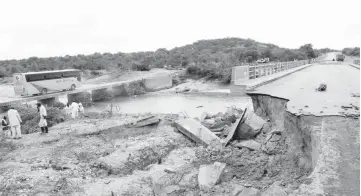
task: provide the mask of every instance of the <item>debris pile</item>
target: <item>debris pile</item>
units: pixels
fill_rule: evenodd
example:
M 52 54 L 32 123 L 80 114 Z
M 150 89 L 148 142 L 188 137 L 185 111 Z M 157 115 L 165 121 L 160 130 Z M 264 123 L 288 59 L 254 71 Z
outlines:
M 327 85 L 323 83 L 322 83 L 318 86 L 319 87 L 315 89 L 318 91 L 326 91 L 327 87 Z

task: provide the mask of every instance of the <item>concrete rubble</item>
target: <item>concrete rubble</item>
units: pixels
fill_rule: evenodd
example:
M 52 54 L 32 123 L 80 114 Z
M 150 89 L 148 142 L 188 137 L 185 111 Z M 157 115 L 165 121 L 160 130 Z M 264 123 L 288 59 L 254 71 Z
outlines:
M 266 124 L 266 121 L 265 121 L 254 113 L 253 111 L 247 110 L 247 111 L 244 118 L 244 122 L 241 124 L 240 125 L 237 130 L 237 138 L 242 139 L 251 139 L 255 137 L 261 130 L 262 129 L 264 124 Z
M 261 144 L 253 140 L 244 140 L 242 141 L 237 142 L 233 145 L 240 148 L 241 148 L 245 147 L 246 148 L 253 150 L 257 150 L 257 151 L 261 149 Z
M 154 116 L 149 116 L 147 117 L 146 117 L 136 121 L 134 124 L 134 127 L 137 128 L 146 126 L 158 123 L 160 122 L 160 119 Z
M 225 163 L 216 162 L 212 165 L 201 165 L 199 169 L 198 180 L 198 184 L 200 189 L 202 190 L 206 190 L 211 188 L 219 182 L 221 176 L 224 172 L 226 165 Z
M 232 193 L 232 196 L 261 196 L 261 194 L 259 190 L 255 188 L 251 187 L 246 187 L 241 185 L 237 185 L 234 189 Z
M 286 191 L 280 186 L 279 187 L 280 182 L 276 182 L 272 184 L 262 195 L 263 196 L 286 196 L 288 195 Z
M 221 142 L 219 137 L 218 137 L 207 128 L 204 126 L 199 122 L 195 120 L 190 118 L 185 118 L 187 119 L 181 119 L 175 122 L 174 125 L 178 130 L 195 142 L 201 144 L 205 146 L 207 146 L 213 142 L 216 141 L 220 143 Z

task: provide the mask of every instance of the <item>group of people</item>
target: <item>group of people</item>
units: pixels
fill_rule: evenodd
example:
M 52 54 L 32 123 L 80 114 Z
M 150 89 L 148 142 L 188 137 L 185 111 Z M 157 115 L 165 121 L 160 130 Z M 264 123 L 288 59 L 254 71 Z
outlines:
M 82 104 L 82 103 L 71 102 L 73 103 L 69 104 L 71 103 L 67 103 L 66 107 L 64 108 L 66 113 L 66 115 L 70 115 L 72 119 L 73 118 L 74 119 L 79 117 L 83 117 L 84 115 L 84 108 Z
M 7 116 L 3 116 L 2 123 L 3 131 L 5 131 L 5 135 L 13 139 L 19 139 L 22 137 L 21 134 L 21 128 L 22 120 L 20 116 L 18 111 L 13 107 L 11 107 L 7 112 Z M 66 114 L 72 116 L 70 117 L 74 119 L 85 116 L 84 115 L 84 108 L 81 103 L 72 102 L 71 104 L 69 103 L 66 105 L 65 110 Z M 41 103 L 37 103 L 37 106 L 38 112 L 40 116 L 39 126 L 41 130 L 41 134 L 46 134 L 50 131 L 48 131 L 47 118 L 47 113 L 46 109 Z
M 2 123 L 3 131 L 5 131 L 5 135 L 13 139 L 19 139 L 22 137 L 21 134 L 21 128 L 22 120 L 17 110 L 13 107 L 11 107 L 7 112 L 7 116 L 3 116 Z M 48 133 L 48 128 L 46 118 L 47 118 L 47 114 L 46 109 L 41 103 L 37 103 L 37 107 L 40 118 L 39 124 L 38 124 L 41 129 L 41 134 L 45 134 Z

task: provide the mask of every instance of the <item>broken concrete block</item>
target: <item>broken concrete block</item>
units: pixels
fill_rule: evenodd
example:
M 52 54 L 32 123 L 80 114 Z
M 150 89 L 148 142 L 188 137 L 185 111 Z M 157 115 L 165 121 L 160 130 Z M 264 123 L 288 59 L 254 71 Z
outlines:
M 232 193 L 232 196 L 237 196 L 242 192 L 245 187 L 241 185 L 237 185 L 234 189 Z
M 242 121 L 240 125 L 237 129 L 237 138 L 242 139 L 251 139 L 255 137 L 261 130 L 263 126 L 266 122 L 261 118 L 258 116 L 253 112 L 249 110 L 247 110 L 245 116 L 244 115 L 244 120 L 243 124 Z
M 235 137 L 235 133 L 236 131 L 240 125 L 240 124 L 243 120 L 247 111 L 247 108 L 246 108 L 243 113 L 241 117 L 242 118 L 237 119 L 235 123 L 233 123 L 231 127 L 228 128 L 229 132 L 227 136 L 227 137 L 224 142 L 224 146 L 226 146 L 229 142 L 230 141 Z
M 205 146 L 207 146 L 213 142 L 218 141 L 220 144 L 220 138 L 218 137 L 212 132 L 207 128 L 204 126 L 199 122 L 195 120 L 190 118 L 185 118 L 187 119 L 181 119 L 175 122 L 174 125 L 178 130 L 195 142 L 201 144 Z
M 197 174 L 198 176 L 198 170 L 194 170 L 196 171 L 193 171 L 187 174 L 184 174 L 183 178 L 181 180 L 178 184 L 181 186 L 191 188 L 196 188 L 198 185 Z
M 287 196 L 288 194 L 286 192 L 283 188 L 279 186 L 279 182 L 276 182 L 272 184 L 262 195 L 263 196 Z
M 201 165 L 199 169 L 198 180 L 199 188 L 202 190 L 207 190 L 211 188 L 219 182 L 221 176 L 224 172 L 226 165 L 225 163 L 216 162 L 212 165 Z
M 235 144 L 236 147 L 241 147 L 241 148 L 245 147 L 251 149 L 251 150 L 255 150 L 257 151 L 261 149 L 261 144 L 253 140 L 245 140 L 241 141 Z
M 237 196 L 261 196 L 261 194 L 259 190 L 255 188 L 250 187 L 248 188 L 244 188 L 240 194 Z
M 199 122 L 203 122 L 208 116 L 209 115 L 205 112 L 203 112 L 199 120 L 201 121 Z
M 135 128 L 136 126 L 136 128 L 145 126 L 150 125 L 157 123 L 161 122 L 160 121 L 160 119 L 156 117 L 152 116 L 148 117 L 147 117 L 137 121 L 134 126 Z

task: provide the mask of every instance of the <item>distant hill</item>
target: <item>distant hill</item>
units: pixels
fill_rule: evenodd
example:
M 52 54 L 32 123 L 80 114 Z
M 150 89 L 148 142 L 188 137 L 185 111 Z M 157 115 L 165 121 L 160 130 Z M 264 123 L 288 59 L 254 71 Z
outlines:
M 58 57 L 41 58 L 33 57 L 27 59 L 17 60 L 6 60 L 0 61 L 0 77 L 9 76 L 16 72 L 22 72 L 63 69 L 70 68 L 74 68 L 82 70 L 100 70 L 105 69 L 109 71 L 136 70 L 148 70 L 152 67 L 164 67 L 164 65 L 171 67 L 188 67 L 193 66 L 204 69 L 209 70 L 221 68 L 228 68 L 246 63 L 253 62 L 260 58 L 268 57 L 272 61 L 288 61 L 296 59 L 300 60 L 314 57 L 330 49 L 313 50 L 311 43 L 297 49 L 291 49 L 281 48 L 273 44 L 261 43 L 251 39 L 231 38 L 223 38 L 225 39 L 201 40 L 181 47 L 177 47 L 170 50 L 163 49 L 159 49 L 153 52 L 117 53 L 113 54 L 109 53 L 99 54 L 101 53 L 95 53 L 91 55 L 82 55 Z M 219 78 L 218 75 L 212 78 Z

